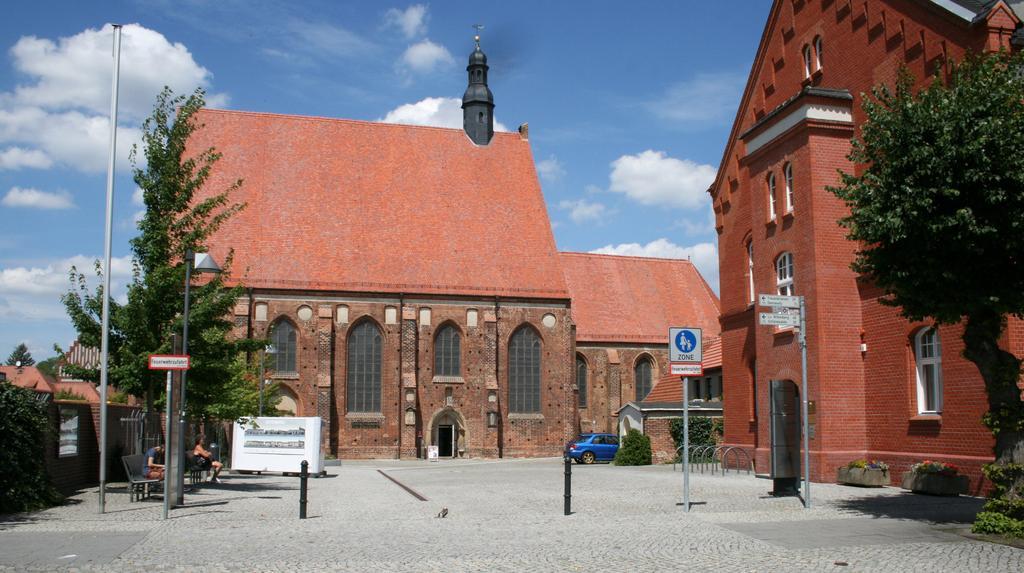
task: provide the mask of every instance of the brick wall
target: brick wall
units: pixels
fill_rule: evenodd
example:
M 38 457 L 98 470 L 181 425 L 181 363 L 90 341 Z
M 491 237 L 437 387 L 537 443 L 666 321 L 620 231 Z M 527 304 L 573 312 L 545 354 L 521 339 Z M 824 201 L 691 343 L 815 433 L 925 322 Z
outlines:
M 918 419 L 909 336 L 920 325 L 901 320 L 895 310 L 878 304 L 878 293 L 868 292 L 849 268 L 856 249 L 836 222 L 847 214 L 846 207 L 825 188 L 838 183 L 837 170 L 856 171 L 846 158 L 850 140 L 864 120 L 861 97 L 879 82 L 892 82 L 903 65 L 922 82 L 946 58 L 960 59 L 966 50 L 1005 45 L 1006 23 L 1000 17 L 987 24 L 968 26 L 915 1 L 888 0 L 865 3 L 829 2 L 775 2 L 771 15 L 712 194 L 719 240 L 723 342 L 725 442 L 754 449 L 758 472 L 769 471 L 768 385 L 771 379 L 788 379 L 800 384 L 800 353 L 793 333 L 756 325 L 756 310 L 749 305 L 747 243 L 754 246 L 754 279 L 756 293 L 775 293 L 775 260 L 782 251 L 794 253 L 796 294 L 807 297 L 809 399 L 815 402 L 811 448 L 812 479 L 833 481 L 837 467 L 859 457 L 877 457 L 891 464 L 895 481 L 903 467 L 930 456 L 964 466 L 975 491 L 981 491 L 980 465 L 991 456 L 992 438 L 979 421 L 985 409 L 985 392 L 975 367 L 961 358 L 960 328 L 942 328 L 945 409 L 940 419 Z M 810 105 L 848 107 L 852 123 L 803 120 L 749 155 L 739 135 L 808 86 L 845 90 L 854 96 L 852 102 L 806 100 Z M 801 49 L 822 37 L 823 68 L 805 80 Z M 779 216 L 769 222 L 766 176 L 775 173 Z M 793 165 L 794 213 L 786 216 L 784 164 Z M 1005 343 L 1019 355 L 1024 351 L 1017 325 L 1012 324 Z M 799 105 L 790 104 L 770 121 L 783 117 Z M 868 343 L 868 352 L 860 353 L 860 342 Z

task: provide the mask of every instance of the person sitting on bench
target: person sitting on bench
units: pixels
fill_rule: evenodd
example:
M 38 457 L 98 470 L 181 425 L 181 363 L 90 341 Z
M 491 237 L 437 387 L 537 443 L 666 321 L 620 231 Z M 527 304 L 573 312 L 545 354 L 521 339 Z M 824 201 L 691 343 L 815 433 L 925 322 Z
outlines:
M 163 461 L 164 445 L 156 445 L 145 452 L 145 462 L 143 468 L 143 476 L 148 479 L 154 479 L 159 480 L 164 478 L 165 465 L 157 462 Z
M 212 476 L 210 480 L 211 483 L 220 483 L 218 477 L 223 465 L 218 461 L 213 460 L 213 454 L 204 448 L 203 444 L 206 435 L 200 434 L 196 438 L 193 453 L 197 467 L 203 470 L 212 468 Z

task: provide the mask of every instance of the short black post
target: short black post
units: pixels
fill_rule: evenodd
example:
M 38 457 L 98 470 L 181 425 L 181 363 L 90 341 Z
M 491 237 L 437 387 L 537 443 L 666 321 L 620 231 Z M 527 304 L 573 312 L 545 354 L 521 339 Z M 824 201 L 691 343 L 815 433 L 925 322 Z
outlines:
M 564 458 L 564 515 L 571 515 L 571 459 L 567 454 Z
M 308 472 L 308 461 L 304 460 L 301 462 L 300 481 L 299 517 L 299 518 L 304 520 L 307 516 L 307 489 L 309 473 Z

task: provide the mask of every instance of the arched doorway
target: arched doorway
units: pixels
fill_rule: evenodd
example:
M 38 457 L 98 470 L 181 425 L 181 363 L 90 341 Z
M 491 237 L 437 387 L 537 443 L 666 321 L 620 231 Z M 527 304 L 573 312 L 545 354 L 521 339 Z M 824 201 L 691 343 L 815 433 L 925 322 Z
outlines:
M 432 418 L 428 429 L 430 433 L 430 440 L 429 444 L 438 448 L 438 457 L 445 458 L 452 458 L 464 456 L 466 449 L 466 424 L 462 415 L 452 408 L 448 407 L 437 411 Z

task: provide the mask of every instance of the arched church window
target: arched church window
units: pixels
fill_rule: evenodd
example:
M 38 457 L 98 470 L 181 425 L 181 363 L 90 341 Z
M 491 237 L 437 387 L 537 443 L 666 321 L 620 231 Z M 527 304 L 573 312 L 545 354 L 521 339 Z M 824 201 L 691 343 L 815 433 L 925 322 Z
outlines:
M 510 411 L 516 413 L 537 413 L 541 411 L 540 402 L 541 376 L 541 341 L 536 331 L 529 327 L 523 327 L 512 336 L 509 346 L 509 403 Z
M 587 369 L 587 365 L 583 358 L 577 355 L 576 362 L 576 383 L 578 391 L 578 408 L 587 408 L 587 378 L 588 374 Z
M 461 338 L 457 329 L 450 325 L 445 325 L 438 332 L 435 338 L 434 376 L 450 376 L 454 377 L 461 376 Z
M 652 366 L 650 358 L 645 357 L 637 362 L 634 369 L 635 379 L 635 385 L 636 401 L 642 401 L 649 394 L 652 388 Z
M 352 412 L 381 412 L 381 377 L 382 335 L 376 325 L 370 321 L 364 321 L 351 330 L 347 343 L 347 411 Z
M 269 339 L 274 350 L 273 367 L 275 373 L 284 374 L 292 374 L 297 372 L 296 363 L 297 332 L 295 327 L 288 319 L 280 318 L 271 327 Z

